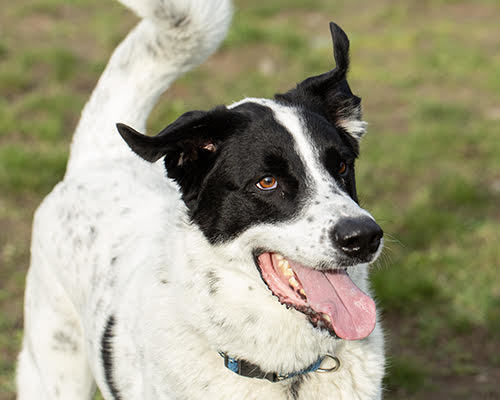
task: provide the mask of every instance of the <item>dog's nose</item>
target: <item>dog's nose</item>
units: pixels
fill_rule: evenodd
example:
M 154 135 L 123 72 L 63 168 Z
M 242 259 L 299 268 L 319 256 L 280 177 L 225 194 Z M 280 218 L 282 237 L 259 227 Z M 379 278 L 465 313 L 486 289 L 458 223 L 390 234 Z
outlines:
M 335 245 L 343 251 L 348 256 L 357 258 L 367 262 L 371 255 L 377 251 L 379 247 L 383 232 L 379 225 L 372 219 L 366 216 L 357 218 L 345 218 L 340 220 L 332 229 L 330 233 L 331 238 Z

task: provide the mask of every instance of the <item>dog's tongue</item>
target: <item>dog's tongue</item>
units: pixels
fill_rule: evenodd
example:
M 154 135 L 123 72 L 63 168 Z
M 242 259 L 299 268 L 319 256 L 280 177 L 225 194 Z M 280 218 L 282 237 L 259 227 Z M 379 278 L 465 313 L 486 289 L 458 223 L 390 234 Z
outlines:
M 312 309 L 317 312 L 327 314 L 330 318 L 335 332 L 338 337 L 348 340 L 356 340 L 365 338 L 373 331 L 376 321 L 376 309 L 374 301 L 357 287 L 344 270 L 324 272 L 305 267 L 297 263 L 289 262 L 298 277 L 307 296 L 307 300 Z

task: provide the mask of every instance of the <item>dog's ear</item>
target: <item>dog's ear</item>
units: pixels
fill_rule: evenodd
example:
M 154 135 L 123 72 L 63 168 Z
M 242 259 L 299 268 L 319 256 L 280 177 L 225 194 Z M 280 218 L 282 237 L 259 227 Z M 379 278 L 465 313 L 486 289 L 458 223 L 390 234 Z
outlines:
M 208 111 L 191 111 L 185 113 L 155 136 L 147 136 L 122 123 L 116 124 L 118 131 L 129 147 L 138 155 L 146 161 L 155 162 L 164 156 L 167 169 L 171 167 L 183 167 L 194 161 L 198 160 L 204 156 L 215 153 L 220 142 L 224 140 L 230 132 L 239 128 L 246 120 L 243 115 L 228 109 L 224 106 L 220 106 Z
M 309 108 L 327 117 L 330 122 L 348 135 L 348 139 L 357 149 L 359 140 L 365 132 L 366 124 L 362 119 L 361 104 L 361 99 L 352 93 L 346 79 L 347 72 L 349 68 L 349 39 L 343 30 L 336 23 L 330 22 L 330 28 L 333 44 L 333 51 L 336 67 L 330 71 L 320 75 L 310 77 L 298 84 L 296 88 L 285 93 L 275 95 L 277 100 L 288 102 Z
M 146 161 L 154 162 L 165 156 L 164 161 L 168 176 L 176 181 L 180 186 L 186 203 L 195 195 L 197 186 L 201 184 L 202 180 L 213 164 L 220 145 L 229 135 L 241 129 L 248 120 L 243 114 L 228 109 L 223 105 L 209 111 L 192 111 L 185 113 L 155 136 L 150 137 L 142 134 L 127 125 L 119 123 L 117 125 L 118 132 L 133 151 Z

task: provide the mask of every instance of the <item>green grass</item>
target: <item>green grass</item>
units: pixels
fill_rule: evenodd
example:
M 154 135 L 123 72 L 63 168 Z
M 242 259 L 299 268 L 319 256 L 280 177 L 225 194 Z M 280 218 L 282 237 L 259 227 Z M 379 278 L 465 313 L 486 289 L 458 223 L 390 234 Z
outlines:
M 384 382 L 384 387 L 388 393 L 399 388 L 405 388 L 406 394 L 413 394 L 419 390 L 425 382 L 425 378 L 428 372 L 424 365 L 414 360 L 409 360 L 406 358 L 396 358 L 398 357 L 389 360 L 388 374 Z
M 497 26 L 500 18 L 500 4 L 493 0 L 474 2 L 455 0 L 393 2 L 360 0 L 276 0 L 265 2 L 238 0 L 233 26 L 219 53 L 202 66 L 178 80 L 163 97 L 149 120 L 150 131 L 158 131 L 185 111 L 231 102 L 246 96 L 269 96 L 294 86 L 297 81 L 333 67 L 327 22 L 334 20 L 344 27 L 351 39 L 352 61 L 349 84 L 363 99 L 366 118 L 370 124 L 357 167 L 358 191 L 363 205 L 379 220 L 387 234 L 385 255 L 376 263 L 372 279 L 388 333 L 389 369 L 385 381 L 386 399 L 499 398 L 500 392 L 494 379 L 500 372 L 500 343 L 493 338 L 500 328 L 500 281 L 497 273 L 500 256 L 500 174 L 500 143 L 498 132 L 500 117 L 500 42 Z M 71 135 L 81 110 L 112 51 L 137 19 L 115 2 L 92 0 L 26 0 L 21 3 L 0 1 L 0 221 L 0 400 L 13 399 L 15 359 L 22 335 L 22 297 L 25 271 L 29 261 L 29 236 L 33 210 L 64 173 Z

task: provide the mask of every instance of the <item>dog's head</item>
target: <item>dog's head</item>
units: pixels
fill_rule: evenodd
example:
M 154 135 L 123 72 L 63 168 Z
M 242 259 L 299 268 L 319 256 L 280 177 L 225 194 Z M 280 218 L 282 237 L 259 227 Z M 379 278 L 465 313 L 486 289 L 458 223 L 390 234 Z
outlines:
M 224 246 L 232 251 L 245 253 L 253 258 L 264 282 L 281 303 L 291 306 L 307 315 L 312 323 L 346 339 L 359 339 L 369 335 L 375 324 L 375 304 L 349 279 L 347 267 L 374 261 L 382 248 L 382 231 L 367 211 L 358 206 L 355 183 L 354 164 L 359 148 L 359 141 L 365 130 L 365 124 L 361 119 L 360 99 L 352 94 L 346 79 L 349 62 L 349 42 L 345 33 L 336 24 L 330 23 L 336 68 L 324 74 L 308 78 L 286 93 L 276 95 L 274 100 L 246 99 L 229 107 L 218 107 L 210 111 L 195 111 L 186 113 L 154 137 L 145 136 L 122 124 L 118 125 L 119 132 L 133 151 L 146 160 L 153 162 L 163 157 L 168 176 L 177 182 L 193 223 L 197 225 L 212 246 Z

